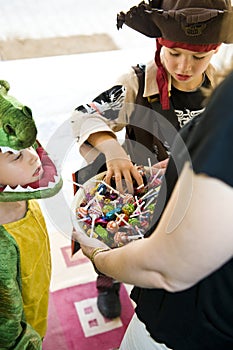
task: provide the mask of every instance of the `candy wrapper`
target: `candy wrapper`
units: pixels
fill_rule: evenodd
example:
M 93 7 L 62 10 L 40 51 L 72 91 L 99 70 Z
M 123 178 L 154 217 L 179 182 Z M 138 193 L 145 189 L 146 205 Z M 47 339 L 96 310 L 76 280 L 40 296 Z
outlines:
M 137 239 L 142 239 L 150 226 L 158 195 L 161 183 L 161 178 L 158 173 L 154 175 L 147 167 L 137 167 L 143 178 L 144 186 L 137 187 L 136 183 L 134 183 L 134 194 L 132 195 L 125 190 L 123 194 L 116 190 L 114 178 L 111 182 L 111 185 L 106 184 L 104 180 L 105 176 L 105 172 L 97 175 L 86 182 L 76 193 L 71 208 L 73 225 L 76 230 L 90 237 L 96 238 L 102 241 L 111 248 L 119 247 Z

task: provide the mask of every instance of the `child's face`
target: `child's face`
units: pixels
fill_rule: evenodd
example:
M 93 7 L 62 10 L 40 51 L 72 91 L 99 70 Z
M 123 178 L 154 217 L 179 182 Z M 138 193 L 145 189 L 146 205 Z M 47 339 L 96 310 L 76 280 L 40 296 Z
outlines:
M 12 187 L 19 185 L 23 186 L 30 183 L 34 182 L 38 180 L 42 177 L 43 171 L 40 160 L 35 150 L 32 147 L 25 149 L 16 154 L 9 152 L 4 153 L 0 152 L 0 185 L 9 185 Z
M 190 51 L 185 49 L 177 48 L 171 48 L 163 47 L 163 53 L 164 63 L 165 67 L 172 77 L 172 82 L 175 87 L 180 89 L 184 91 L 188 91 L 196 88 L 202 82 L 203 74 L 206 70 L 214 53 L 218 50 L 214 50 L 207 52 L 198 52 Z

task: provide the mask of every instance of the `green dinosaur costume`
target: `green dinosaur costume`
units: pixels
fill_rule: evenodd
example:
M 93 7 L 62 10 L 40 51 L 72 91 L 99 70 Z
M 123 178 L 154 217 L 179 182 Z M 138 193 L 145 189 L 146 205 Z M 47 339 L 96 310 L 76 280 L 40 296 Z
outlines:
M 7 186 L 0 187 L 0 202 L 10 202 L 27 201 L 27 211 L 24 217 L 14 222 L 8 222 L 0 225 L 0 349 L 10 349 L 25 350 L 42 349 L 42 340 L 46 332 L 49 289 L 51 270 L 49 239 L 44 219 L 36 199 L 54 196 L 62 188 L 62 181 L 54 164 L 47 153 L 36 139 L 37 131 L 30 108 L 22 105 L 8 93 L 10 87 L 8 82 L 0 79 L 0 153 L 8 152 L 13 153 L 32 146 L 34 147 L 41 161 L 43 172 L 42 178 L 25 186 L 18 186 L 14 188 Z
M 19 186 L 15 189 L 8 186 L 4 189 L 0 189 L 0 201 L 11 201 L 26 200 L 32 198 L 37 199 L 50 197 L 56 194 L 62 186 L 62 180 L 58 175 L 55 166 L 41 146 L 38 141 L 36 141 L 37 130 L 32 115 L 31 109 L 28 107 L 21 104 L 13 97 L 8 95 L 8 92 L 10 87 L 9 83 L 3 80 L 0 80 L 0 146 L 3 152 L 5 146 L 15 150 L 20 150 L 34 145 L 41 159 L 44 170 L 43 178 L 36 184 L 31 184 L 25 188 Z
M 14 149 L 18 150 L 29 147 L 32 145 L 36 138 L 37 130 L 34 122 L 32 117 L 32 113 L 30 109 L 26 106 L 21 105 L 14 97 L 8 95 L 8 91 L 10 87 L 9 83 L 3 80 L 0 80 L 0 108 L 1 112 L 0 127 L 0 134 L 1 146 L 7 146 Z

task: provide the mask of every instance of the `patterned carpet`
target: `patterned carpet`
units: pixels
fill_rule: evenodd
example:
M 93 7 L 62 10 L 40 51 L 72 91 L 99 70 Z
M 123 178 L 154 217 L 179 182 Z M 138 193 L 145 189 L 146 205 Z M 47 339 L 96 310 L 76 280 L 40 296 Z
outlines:
M 89 260 L 79 251 L 72 259 L 70 245 L 68 239 L 59 233 L 50 234 L 52 254 L 53 271 L 50 298 L 48 330 L 43 345 L 43 350 L 52 350 L 56 349 L 63 350 L 111 350 L 115 349 L 119 346 L 127 326 L 133 314 L 133 305 L 129 297 L 131 286 L 121 285 L 120 295 L 122 307 L 122 312 L 121 317 L 111 320 L 104 318 L 99 312 L 96 303 L 97 299 L 96 282 L 96 275 Z

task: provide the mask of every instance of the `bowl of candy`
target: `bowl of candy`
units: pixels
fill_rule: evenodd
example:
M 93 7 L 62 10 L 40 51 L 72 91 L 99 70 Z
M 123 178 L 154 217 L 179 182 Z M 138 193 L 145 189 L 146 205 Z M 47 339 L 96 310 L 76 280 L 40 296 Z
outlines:
M 133 183 L 134 187 L 134 194 L 128 194 L 125 186 L 125 192 L 121 193 L 116 189 L 114 178 L 112 178 L 110 186 L 104 181 L 106 172 L 104 172 L 95 176 L 82 185 L 76 193 L 71 206 L 72 216 L 72 221 L 75 229 L 91 238 L 92 237 L 101 240 L 111 248 L 119 247 L 138 239 L 142 239 L 149 228 L 152 220 L 157 198 L 161 184 L 162 177 L 157 174 L 153 175 L 151 171 L 146 167 L 137 167 L 143 178 L 144 185 L 138 187 L 136 183 Z

